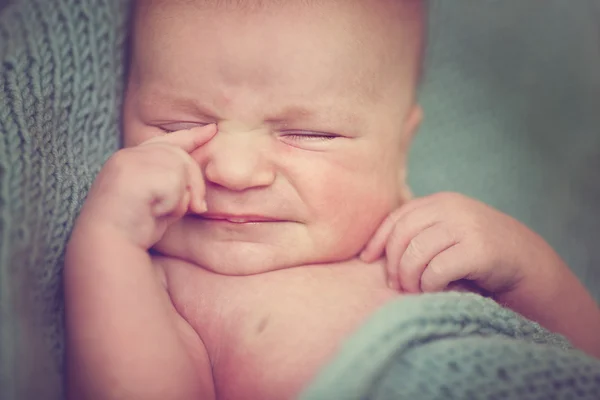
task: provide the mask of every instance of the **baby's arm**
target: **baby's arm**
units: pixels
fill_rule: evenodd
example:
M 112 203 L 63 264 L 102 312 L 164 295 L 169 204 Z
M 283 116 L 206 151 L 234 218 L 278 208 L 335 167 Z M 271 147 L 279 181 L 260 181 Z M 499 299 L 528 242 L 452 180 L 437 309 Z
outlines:
M 508 307 L 552 331 L 564 335 L 577 347 L 596 358 L 600 358 L 600 308 L 584 286 L 548 244 L 534 262 L 532 258 L 529 272 L 514 289 L 505 293 L 501 293 L 495 298 L 499 303 Z
M 550 330 L 564 335 L 576 346 L 590 354 L 600 358 L 600 308 L 564 262 L 542 238 L 514 219 L 482 203 L 457 194 L 441 193 L 411 201 L 394 212 L 385 220 L 363 252 L 361 258 L 369 263 L 385 252 L 390 285 L 406 292 L 432 292 L 444 290 L 453 282 L 464 280 L 473 282 L 500 303 L 539 323 Z
M 188 399 L 213 397 L 211 373 L 207 355 L 200 339 L 175 310 L 147 252 L 131 244 L 116 232 L 80 225 L 73 235 L 65 266 L 65 294 L 67 306 L 67 385 L 70 399 Z
M 211 370 L 206 351 L 200 338 L 174 309 L 158 269 L 154 267 L 148 251 L 162 236 L 167 226 L 189 210 L 200 212 L 202 208 L 203 187 L 197 166 L 186 153 L 211 138 L 215 127 L 197 131 L 178 132 L 132 149 L 122 150 L 106 164 L 93 185 L 68 244 L 64 274 L 67 336 L 67 391 L 70 399 L 95 399 L 175 399 L 214 398 Z

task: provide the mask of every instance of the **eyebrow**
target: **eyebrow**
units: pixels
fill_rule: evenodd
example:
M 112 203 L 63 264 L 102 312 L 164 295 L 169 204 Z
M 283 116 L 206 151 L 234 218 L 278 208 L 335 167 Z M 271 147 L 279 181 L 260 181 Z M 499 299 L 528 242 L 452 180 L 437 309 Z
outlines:
M 192 114 L 199 115 L 217 117 L 216 113 L 205 106 L 192 99 L 178 96 L 174 96 L 170 94 L 162 92 L 153 91 L 151 92 L 141 92 L 138 98 L 138 108 L 145 110 L 159 107 L 164 108 L 165 106 Z
M 141 108 L 150 107 L 163 107 L 166 105 L 173 108 L 195 114 L 200 114 L 206 116 L 218 117 L 217 113 L 210 108 L 196 100 L 189 98 L 170 95 L 172 94 L 152 92 L 154 93 L 141 93 L 138 104 Z M 292 119 L 308 118 L 313 117 L 317 114 L 317 110 L 298 105 L 287 106 L 276 112 L 266 116 L 265 120 L 276 123 Z
M 266 121 L 273 123 L 279 123 L 290 120 L 297 119 L 309 118 L 313 117 L 317 114 L 316 110 L 301 106 L 297 105 L 288 106 L 275 113 L 271 116 L 267 116 Z
M 356 128 L 362 125 L 361 117 L 353 114 L 349 114 L 339 109 L 332 110 L 330 107 L 309 107 L 299 104 L 290 104 L 264 116 L 264 121 L 273 124 L 284 124 L 297 122 L 314 121 L 320 124 L 329 125 L 334 121 L 339 122 L 344 121 L 344 124 L 352 125 Z M 154 90 L 156 91 L 141 92 L 139 98 L 139 107 L 145 110 L 167 105 L 175 109 L 194 115 L 217 119 L 223 118 L 216 111 L 195 99 L 164 91 Z M 331 130 L 335 127 L 331 125 Z

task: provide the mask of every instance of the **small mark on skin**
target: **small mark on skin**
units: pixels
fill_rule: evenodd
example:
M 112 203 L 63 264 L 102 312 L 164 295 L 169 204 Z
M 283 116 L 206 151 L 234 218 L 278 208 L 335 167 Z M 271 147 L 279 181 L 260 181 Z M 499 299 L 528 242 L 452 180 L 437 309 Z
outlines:
M 257 334 L 261 334 L 265 330 L 269 323 L 269 317 L 267 316 L 265 317 L 263 317 L 257 327 Z

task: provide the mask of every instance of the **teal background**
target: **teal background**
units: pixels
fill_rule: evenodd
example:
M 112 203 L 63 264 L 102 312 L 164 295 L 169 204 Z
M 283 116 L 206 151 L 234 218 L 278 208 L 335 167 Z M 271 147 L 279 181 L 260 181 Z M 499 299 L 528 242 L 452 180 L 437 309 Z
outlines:
M 544 236 L 568 262 L 598 300 L 600 300 L 600 139 L 600 2 L 596 0 L 502 0 L 438 0 L 431 3 L 429 55 L 427 72 L 421 98 L 427 116 L 411 152 L 409 179 L 415 193 L 421 195 L 444 190 L 458 191 L 485 201 L 520 219 Z

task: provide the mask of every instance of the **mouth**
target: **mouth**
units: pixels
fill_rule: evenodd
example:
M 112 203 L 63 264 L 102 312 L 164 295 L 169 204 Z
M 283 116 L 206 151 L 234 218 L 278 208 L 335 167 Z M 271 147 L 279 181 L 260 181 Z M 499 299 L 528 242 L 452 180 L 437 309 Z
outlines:
M 207 214 L 198 215 L 197 218 L 210 221 L 219 222 L 227 222 L 235 224 L 251 224 L 271 222 L 283 222 L 280 220 L 269 217 L 260 215 L 243 215 L 221 214 L 205 213 Z

